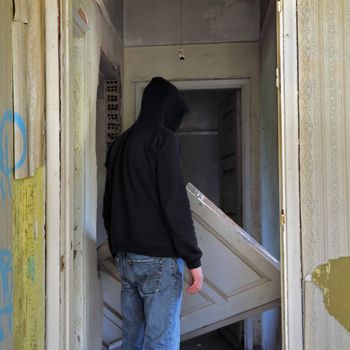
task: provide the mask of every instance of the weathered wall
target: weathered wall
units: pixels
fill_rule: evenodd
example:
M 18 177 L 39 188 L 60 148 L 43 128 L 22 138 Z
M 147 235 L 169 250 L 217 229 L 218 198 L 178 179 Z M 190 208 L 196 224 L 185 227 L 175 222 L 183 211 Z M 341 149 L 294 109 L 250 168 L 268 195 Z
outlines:
M 275 78 L 277 62 L 276 14 L 276 8 L 275 1 L 270 1 L 270 3 L 264 12 L 265 16 L 261 29 L 260 44 L 260 119 L 261 144 L 260 151 L 261 158 L 260 162 L 261 184 L 261 229 L 262 245 L 274 256 L 278 259 L 280 258 L 280 237 L 279 214 L 279 188 L 278 145 L 278 108 L 276 82 Z M 281 346 L 281 327 L 280 308 L 267 311 L 262 314 L 262 343 L 263 349 L 279 349 Z
M 12 101 L 12 55 L 11 32 L 12 10 L 12 1 L 2 1 L 0 4 L 1 19 L 0 24 L 0 86 L 0 349 L 12 349 L 13 339 L 13 266 L 12 231 L 12 171 L 13 165 L 12 158 L 13 140 L 12 142 L 13 126 Z
M 45 180 L 45 169 L 42 167 L 36 171 L 35 176 L 24 179 L 14 181 L 13 186 L 13 218 L 14 222 L 13 233 L 13 256 L 14 272 L 13 283 L 14 297 L 13 301 L 14 305 L 13 321 L 14 325 L 14 343 L 13 349 L 21 349 L 25 350 L 38 349 L 45 349 L 45 260 L 45 244 L 44 240 L 45 232 L 44 228 L 45 220 Z
M 1 78 L 0 93 L 0 224 L 1 231 L 0 240 L 0 349 L 44 349 L 45 289 L 44 268 L 45 264 L 44 243 L 44 167 L 34 170 L 42 165 L 44 139 L 42 131 L 44 117 L 43 106 L 44 101 L 43 86 L 43 42 L 41 2 L 35 1 L 28 3 L 15 1 L 15 12 L 12 11 L 12 1 L 3 1 L 1 6 L 2 19 L 0 25 L 1 32 L 0 43 L 0 74 Z M 35 177 L 13 181 L 13 175 L 24 177 L 30 173 Z
M 227 42 L 248 41 L 257 41 L 259 38 L 259 0 L 182 0 L 183 21 L 183 43 L 192 43 Z M 126 46 L 135 46 L 169 44 L 178 44 L 181 38 L 180 29 L 180 1 L 168 0 L 127 0 L 125 4 L 125 42 Z
M 124 38 L 124 0 L 103 0 L 104 6 L 105 4 L 106 9 L 110 15 L 109 16 L 112 23 L 120 37 L 121 40 L 125 39 Z
M 20 167 L 15 167 L 15 178 L 22 178 L 34 175 L 36 169 L 43 165 L 44 157 L 44 130 L 45 98 L 44 87 L 45 83 L 44 46 L 44 6 L 42 0 L 14 0 L 15 7 L 14 20 L 12 24 L 13 52 L 13 73 L 14 111 L 20 115 L 24 122 L 19 125 L 18 131 L 15 129 L 14 159 L 15 163 L 20 163 Z M 26 135 L 23 134 L 24 127 L 26 130 Z
M 346 0 L 298 0 L 299 99 L 300 109 L 300 163 L 302 254 L 303 272 L 304 278 L 315 271 L 314 276 L 319 287 L 323 285 L 321 277 L 324 272 L 323 280 L 331 280 L 335 275 L 338 283 L 330 283 L 328 291 L 328 298 L 323 302 L 323 291 L 312 282 L 304 281 L 305 349 L 350 349 L 350 332 L 335 317 L 344 309 L 349 307 L 349 270 L 340 268 L 332 269 L 337 265 L 334 261 L 327 263 L 329 259 L 336 259 L 350 256 L 350 234 L 349 230 L 350 208 L 350 106 L 350 2 Z M 328 312 L 326 306 L 341 289 L 346 291 L 342 294 L 338 294 L 341 301 L 333 312 L 333 316 Z M 339 260 L 340 265 L 346 266 L 347 259 Z M 316 268 L 322 264 L 327 264 L 328 268 Z

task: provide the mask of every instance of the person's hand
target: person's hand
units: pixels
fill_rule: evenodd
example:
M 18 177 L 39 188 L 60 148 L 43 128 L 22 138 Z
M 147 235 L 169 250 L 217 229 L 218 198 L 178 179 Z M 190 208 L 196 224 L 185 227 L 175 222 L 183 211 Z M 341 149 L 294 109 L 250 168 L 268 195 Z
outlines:
M 190 294 L 193 294 L 199 292 L 202 288 L 203 280 L 203 276 L 202 267 L 197 267 L 199 268 L 189 269 L 189 276 L 191 280 L 191 284 L 186 288 L 186 292 Z

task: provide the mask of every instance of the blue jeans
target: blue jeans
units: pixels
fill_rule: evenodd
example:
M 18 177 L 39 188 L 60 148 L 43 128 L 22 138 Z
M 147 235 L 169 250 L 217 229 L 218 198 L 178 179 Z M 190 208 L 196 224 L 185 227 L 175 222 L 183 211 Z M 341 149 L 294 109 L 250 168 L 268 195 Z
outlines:
M 122 340 L 122 350 L 178 350 L 180 342 L 180 312 L 182 297 L 184 266 L 183 260 L 179 258 L 159 257 L 154 257 L 132 253 L 118 252 L 116 258 L 117 267 L 122 279 L 121 300 L 121 306 L 123 319 Z

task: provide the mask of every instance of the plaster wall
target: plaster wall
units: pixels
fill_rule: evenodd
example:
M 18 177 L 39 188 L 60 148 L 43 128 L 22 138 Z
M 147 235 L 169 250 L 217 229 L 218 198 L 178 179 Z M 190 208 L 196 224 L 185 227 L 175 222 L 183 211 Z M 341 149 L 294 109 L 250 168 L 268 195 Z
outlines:
M 234 42 L 257 41 L 259 38 L 259 17 L 260 13 L 259 6 L 259 0 L 182 0 L 182 9 L 183 17 L 182 21 L 183 31 L 183 43 Z M 177 44 L 181 41 L 180 18 L 180 1 L 166 0 L 127 0 L 125 4 L 125 46 L 161 45 Z
M 125 39 L 124 38 L 124 0 L 103 0 L 104 6 L 105 6 L 107 11 L 110 15 L 110 19 L 115 29 L 119 35 L 121 40 Z
M 349 307 L 349 270 L 338 266 L 346 266 L 348 259 L 339 259 L 350 256 L 350 234 L 349 230 L 350 210 L 350 106 L 350 3 L 346 0 L 333 1 L 323 0 L 298 0 L 298 40 L 299 74 L 300 138 L 300 164 L 302 255 L 304 298 L 304 321 L 305 349 L 350 349 L 350 333 L 338 317 L 344 309 Z M 330 314 L 328 303 L 342 290 L 347 292 L 338 294 L 338 305 Z M 330 280 L 337 276 L 325 290 L 317 287 L 324 285 L 324 281 Z M 323 274 L 323 278 L 313 283 L 310 275 L 314 272 L 315 277 Z M 325 304 L 323 298 L 323 292 L 325 297 Z
M 260 193 L 259 184 L 259 129 L 259 43 L 222 43 L 220 44 L 201 44 L 184 46 L 185 60 L 181 62 L 178 57 L 178 46 L 166 46 L 128 47 L 125 50 L 124 60 L 125 64 L 124 73 L 123 106 L 123 130 L 129 127 L 135 120 L 135 83 L 141 81 L 148 81 L 154 76 L 162 76 L 167 79 L 175 80 L 217 79 L 240 78 L 250 78 L 250 121 L 252 126 L 251 131 L 251 182 L 253 211 L 252 226 L 252 234 L 256 240 L 260 240 L 259 213 L 260 204 L 259 199 Z

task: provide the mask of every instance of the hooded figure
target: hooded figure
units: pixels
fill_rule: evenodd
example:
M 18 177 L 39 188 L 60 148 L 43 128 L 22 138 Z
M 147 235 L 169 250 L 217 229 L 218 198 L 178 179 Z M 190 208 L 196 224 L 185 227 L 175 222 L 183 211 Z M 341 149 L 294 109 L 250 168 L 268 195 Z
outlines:
M 180 144 L 175 133 L 188 109 L 175 86 L 161 77 L 154 77 L 146 87 L 143 94 L 140 114 L 134 125 L 120 135 L 112 145 L 107 155 L 106 162 L 107 171 L 103 210 L 104 222 L 108 235 L 109 246 L 113 257 L 120 251 L 159 257 L 169 257 L 182 258 L 190 270 L 201 266 L 200 260 L 202 253 L 198 247 L 182 172 L 180 154 Z

